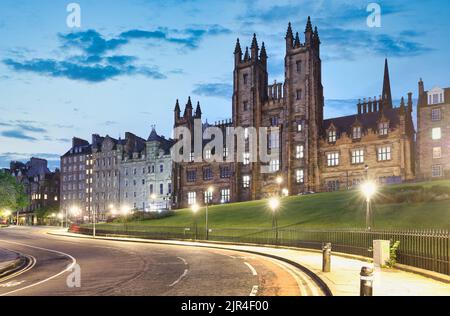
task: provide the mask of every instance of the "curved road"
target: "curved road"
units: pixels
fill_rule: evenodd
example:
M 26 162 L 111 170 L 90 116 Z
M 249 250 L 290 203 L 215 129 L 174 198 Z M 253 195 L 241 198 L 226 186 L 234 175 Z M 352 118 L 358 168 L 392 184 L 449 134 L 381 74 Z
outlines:
M 171 296 L 301 296 L 320 294 L 312 285 L 311 280 L 300 271 L 288 265 L 266 257 L 234 251 L 181 246 L 140 243 L 133 243 L 54 236 L 46 234 L 49 228 L 11 228 L 0 229 L 0 247 L 25 254 L 31 261 L 26 271 L 0 280 L 0 296 L 10 295 L 35 296 L 45 295 L 60 296 L 86 295 L 93 296 L 120 295 Z M 78 266 L 80 273 L 80 287 L 68 287 L 67 280 L 73 285 Z

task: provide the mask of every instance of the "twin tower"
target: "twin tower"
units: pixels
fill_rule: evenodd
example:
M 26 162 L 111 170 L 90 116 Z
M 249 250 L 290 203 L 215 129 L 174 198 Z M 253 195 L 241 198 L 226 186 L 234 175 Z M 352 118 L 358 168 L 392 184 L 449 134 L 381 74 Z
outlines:
M 268 67 L 268 57 L 264 41 L 260 47 L 255 33 L 251 45 L 243 50 L 238 38 L 234 52 L 235 62 L 233 84 L 232 111 L 232 120 L 226 125 L 237 127 L 280 127 L 279 140 L 273 140 L 271 146 L 279 146 L 280 159 L 273 162 L 273 173 L 265 174 L 261 173 L 262 163 L 241 164 L 236 162 L 233 167 L 233 176 L 230 182 L 232 201 L 242 201 L 258 199 L 279 193 L 279 186 L 276 182 L 277 177 L 283 175 L 284 185 L 292 195 L 309 190 L 314 190 L 320 185 L 318 153 L 319 139 L 323 124 L 323 111 L 324 103 L 321 68 L 320 49 L 321 44 L 317 27 L 313 29 L 309 16 L 302 41 L 298 32 L 294 34 L 290 22 L 285 37 L 286 49 L 284 83 L 274 83 L 269 85 Z M 192 127 L 194 118 L 202 118 L 199 104 L 195 113 L 190 98 L 182 117 L 178 101 L 175 108 L 175 127 L 181 126 Z M 305 154 L 303 159 L 296 159 L 296 149 L 303 145 Z M 247 182 L 250 177 L 251 185 L 242 184 L 244 178 Z M 300 170 L 304 181 L 297 181 Z

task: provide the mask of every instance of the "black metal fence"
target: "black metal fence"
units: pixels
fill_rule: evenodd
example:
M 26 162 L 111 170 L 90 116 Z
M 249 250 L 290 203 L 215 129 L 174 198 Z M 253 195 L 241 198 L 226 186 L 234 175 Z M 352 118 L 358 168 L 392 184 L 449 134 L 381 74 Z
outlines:
M 275 245 L 314 249 L 321 249 L 323 243 L 332 242 L 333 251 L 368 257 L 372 257 L 372 246 L 374 240 L 389 240 L 393 242 L 400 241 L 400 246 L 398 250 L 397 261 L 399 263 L 440 273 L 450 275 L 450 232 L 446 230 L 374 230 L 370 231 L 363 229 L 277 229 L 213 229 L 209 233 L 208 239 L 212 241 Z M 97 235 L 116 235 L 129 236 L 150 239 L 175 239 L 206 240 L 206 231 L 203 227 L 196 229 L 192 227 L 153 227 L 122 224 L 114 224 L 105 229 L 97 229 Z M 80 233 L 92 234 L 92 230 L 88 228 L 81 228 Z

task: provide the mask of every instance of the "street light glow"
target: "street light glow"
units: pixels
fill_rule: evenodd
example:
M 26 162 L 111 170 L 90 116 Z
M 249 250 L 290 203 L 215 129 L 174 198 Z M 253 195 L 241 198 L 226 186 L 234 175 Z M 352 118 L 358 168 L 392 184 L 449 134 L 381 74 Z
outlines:
M 286 188 L 282 190 L 282 192 L 283 196 L 288 197 L 289 195 L 289 190 Z
M 123 215 L 127 215 L 131 212 L 131 208 L 125 205 L 121 207 L 121 212 Z
M 214 187 L 210 186 L 207 190 L 209 193 L 213 193 L 214 191 Z
M 57 216 L 58 219 L 62 220 L 64 217 L 65 216 L 61 213 L 60 212 Z
M 371 181 L 370 181 L 363 183 L 361 186 L 361 190 L 367 200 L 369 200 L 374 196 L 377 191 L 377 187 L 375 183 Z
M 280 176 L 279 175 L 276 179 L 277 184 L 279 184 L 279 185 L 283 183 L 283 178 Z
M 79 208 L 75 206 L 71 207 L 69 211 L 72 216 L 79 216 L 81 212 Z
M 151 199 L 154 200 L 157 198 L 156 194 L 151 194 Z
M 192 205 L 191 209 L 194 214 L 196 214 L 199 210 L 199 206 L 197 204 L 193 204 L 195 205 Z
M 280 205 L 280 202 L 278 198 L 271 198 L 269 201 L 269 206 L 273 212 L 276 212 Z

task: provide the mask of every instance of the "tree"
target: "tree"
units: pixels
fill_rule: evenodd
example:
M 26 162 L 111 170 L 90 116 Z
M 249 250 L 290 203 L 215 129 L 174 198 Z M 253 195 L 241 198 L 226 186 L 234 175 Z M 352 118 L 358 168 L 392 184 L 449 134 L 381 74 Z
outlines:
M 28 205 L 28 198 L 25 192 L 24 186 L 16 181 L 16 179 L 11 175 L 7 173 L 0 173 L 0 209 L 8 209 L 13 211 L 24 208 Z

